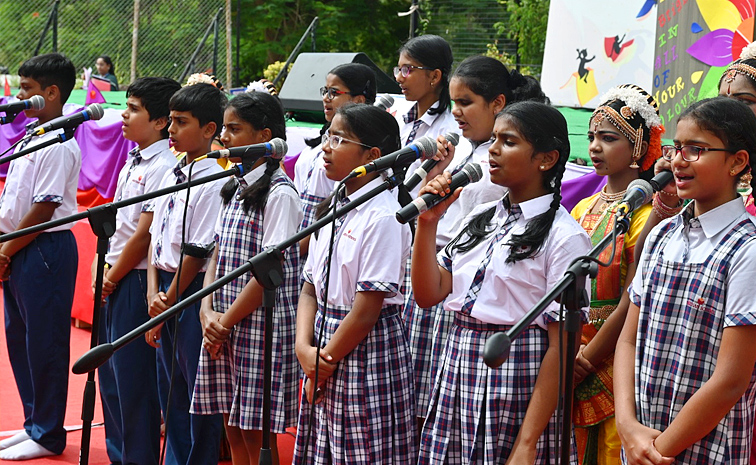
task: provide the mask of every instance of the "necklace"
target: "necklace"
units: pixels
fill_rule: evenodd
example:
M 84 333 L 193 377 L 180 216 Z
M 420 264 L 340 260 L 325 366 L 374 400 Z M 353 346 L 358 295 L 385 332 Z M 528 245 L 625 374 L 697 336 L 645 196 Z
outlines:
M 600 190 L 599 195 L 600 199 L 604 202 L 599 208 L 599 213 L 603 213 L 608 207 L 617 202 L 623 198 L 626 192 L 626 190 L 621 191 L 616 193 L 610 194 L 606 192 L 606 185 Z

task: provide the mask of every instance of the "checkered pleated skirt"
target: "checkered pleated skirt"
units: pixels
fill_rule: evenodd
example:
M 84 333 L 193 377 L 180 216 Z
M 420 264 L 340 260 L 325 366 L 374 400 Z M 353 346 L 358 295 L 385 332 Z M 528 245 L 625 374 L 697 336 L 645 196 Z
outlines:
M 412 353 L 413 369 L 415 378 L 416 410 L 418 417 L 425 417 L 428 410 L 430 397 L 440 366 L 441 358 L 454 318 L 454 313 L 443 309 L 443 302 L 426 309 L 418 307 L 414 299 L 414 295 L 411 291 L 404 308 L 403 320 Z
M 258 309 L 235 326 L 219 360 L 211 360 L 207 351 L 202 349 L 192 405 L 192 413 L 201 414 L 225 413 L 229 415 L 228 424 L 246 430 L 262 430 L 264 339 L 264 310 Z M 285 429 L 296 424 L 298 405 L 299 370 L 294 349 L 296 312 L 274 309 L 274 333 L 272 355 L 271 424 L 272 433 L 284 433 Z
M 504 464 L 510 454 L 530 401 L 541 363 L 549 344 L 547 331 L 536 326 L 529 327 L 513 342 L 509 357 L 501 367 L 492 370 L 484 364 L 482 356 L 486 340 L 497 331 L 505 331 L 508 327 L 485 324 L 469 316 L 457 313 L 449 334 L 442 359 L 442 365 L 431 396 L 429 409 L 421 438 L 418 464 Z M 553 415 L 537 444 L 535 464 L 549 464 L 558 462 L 557 426 L 556 415 Z
M 383 309 L 380 317 L 371 332 L 349 355 L 340 361 L 336 370 L 323 387 L 322 401 L 314 405 L 311 434 L 308 435 L 311 407 L 303 391 L 293 464 L 351 464 L 377 465 L 381 464 L 414 465 L 416 461 L 416 426 L 412 369 L 408 345 L 400 316 L 400 306 L 391 306 Z M 346 308 L 330 309 L 324 319 L 321 306 L 315 318 L 315 336 L 319 334 L 321 326 L 325 325 L 323 345 L 329 340 L 350 309 Z M 305 443 L 308 450 L 304 457 Z

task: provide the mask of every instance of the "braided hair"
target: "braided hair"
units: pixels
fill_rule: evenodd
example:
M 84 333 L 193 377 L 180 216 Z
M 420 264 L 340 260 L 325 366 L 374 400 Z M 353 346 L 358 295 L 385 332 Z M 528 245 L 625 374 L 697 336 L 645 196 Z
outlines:
M 503 119 L 512 124 L 522 137 L 533 146 L 533 155 L 556 150 L 560 156 L 553 167 L 543 173 L 542 180 L 543 186 L 554 195 L 549 209 L 529 221 L 523 234 L 514 234 L 506 245 L 510 247 L 510 254 L 505 262 L 512 263 L 537 255 L 542 248 L 548 236 L 557 212 L 561 207 L 561 184 L 570 150 L 566 120 L 558 110 L 541 102 L 523 101 L 506 106 L 497 116 L 497 120 Z M 448 245 L 446 251 L 450 254 L 456 250 L 466 252 L 476 247 L 487 236 L 494 231 L 490 226 L 496 207 L 494 206 L 474 217 Z
M 251 92 L 238 95 L 229 102 L 228 107 L 234 110 L 239 117 L 250 124 L 256 130 L 270 129 L 272 138 L 286 139 L 285 122 L 283 108 L 278 98 L 264 92 Z M 242 190 L 238 196 L 239 200 L 243 200 L 243 207 L 245 212 L 254 211 L 260 211 L 265 207 L 270 189 L 270 182 L 273 175 L 280 166 L 279 160 L 268 157 L 266 161 L 265 173 L 256 181 Z M 223 186 L 221 193 L 224 205 L 228 204 L 237 190 L 239 184 L 237 178 L 232 178 Z

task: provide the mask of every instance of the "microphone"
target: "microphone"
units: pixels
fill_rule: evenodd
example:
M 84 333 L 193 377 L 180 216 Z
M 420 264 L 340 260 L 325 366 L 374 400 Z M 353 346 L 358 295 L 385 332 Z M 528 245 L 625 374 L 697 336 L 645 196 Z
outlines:
M 388 110 L 394 103 L 394 98 L 388 95 L 381 95 L 383 96 L 379 96 L 377 100 L 375 101 L 374 106 L 379 108 L 383 110 Z
M 433 158 L 430 158 L 424 162 L 404 183 L 408 190 L 414 189 L 427 175 L 430 170 L 440 161 Z M 459 142 L 459 134 L 450 132 L 444 135 L 445 139 L 455 147 Z
M 214 159 L 225 158 L 240 158 L 245 159 L 252 158 L 256 160 L 262 157 L 269 157 L 280 161 L 285 155 L 288 149 L 286 142 L 280 138 L 274 138 L 268 142 L 244 146 L 230 148 L 212 151 L 203 156 L 197 158 L 196 161 L 206 158 Z
M 345 179 L 345 180 L 357 177 L 361 177 L 373 172 L 385 170 L 394 167 L 401 167 L 406 165 L 419 158 L 432 156 L 437 150 L 436 142 L 432 137 L 424 136 L 401 149 L 390 154 L 380 157 L 372 162 L 354 169 Z
M 6 104 L 0 105 L 0 111 L 4 112 L 7 114 L 11 113 L 16 114 L 24 110 L 30 109 L 37 110 L 43 109 L 45 105 L 45 101 L 43 97 L 39 95 L 35 95 L 27 100 L 21 100 Z
M 400 223 L 405 224 L 414 219 L 422 213 L 430 209 L 442 201 L 448 198 L 448 195 L 442 197 L 440 194 L 425 193 L 397 211 L 396 218 Z M 452 194 L 457 188 L 465 186 L 470 183 L 479 181 L 482 176 L 482 169 L 478 163 L 469 163 L 462 168 L 459 172 L 452 176 L 449 187 Z
M 654 176 L 649 182 L 655 192 L 663 190 L 673 179 L 674 177 L 671 171 L 665 170 Z
M 100 120 L 104 114 L 104 110 L 100 104 L 95 103 L 88 106 L 85 110 L 69 115 L 65 115 L 54 119 L 36 128 L 31 135 L 41 135 L 59 129 L 71 129 L 88 120 Z
M 654 190 L 651 184 L 647 181 L 640 179 L 636 179 L 629 184 L 626 193 L 618 206 L 617 215 L 619 217 L 624 217 L 646 203 L 650 202 L 653 196 Z

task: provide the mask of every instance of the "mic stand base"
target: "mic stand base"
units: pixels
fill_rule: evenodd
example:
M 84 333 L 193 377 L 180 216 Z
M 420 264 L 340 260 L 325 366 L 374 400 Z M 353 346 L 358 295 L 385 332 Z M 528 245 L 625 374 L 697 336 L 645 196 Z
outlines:
M 96 274 L 90 347 L 91 350 L 97 347 L 99 336 L 100 314 L 102 298 L 102 288 L 104 280 L 105 258 L 107 252 L 109 239 L 115 232 L 117 208 L 113 208 L 112 204 L 91 208 L 89 219 L 92 231 L 97 237 L 97 244 L 96 249 L 97 257 Z M 95 372 L 89 371 L 83 395 L 82 412 L 81 416 L 82 422 L 82 434 L 79 458 L 79 464 L 84 465 L 88 464 L 91 438 L 91 427 L 94 416 L 96 391 Z

